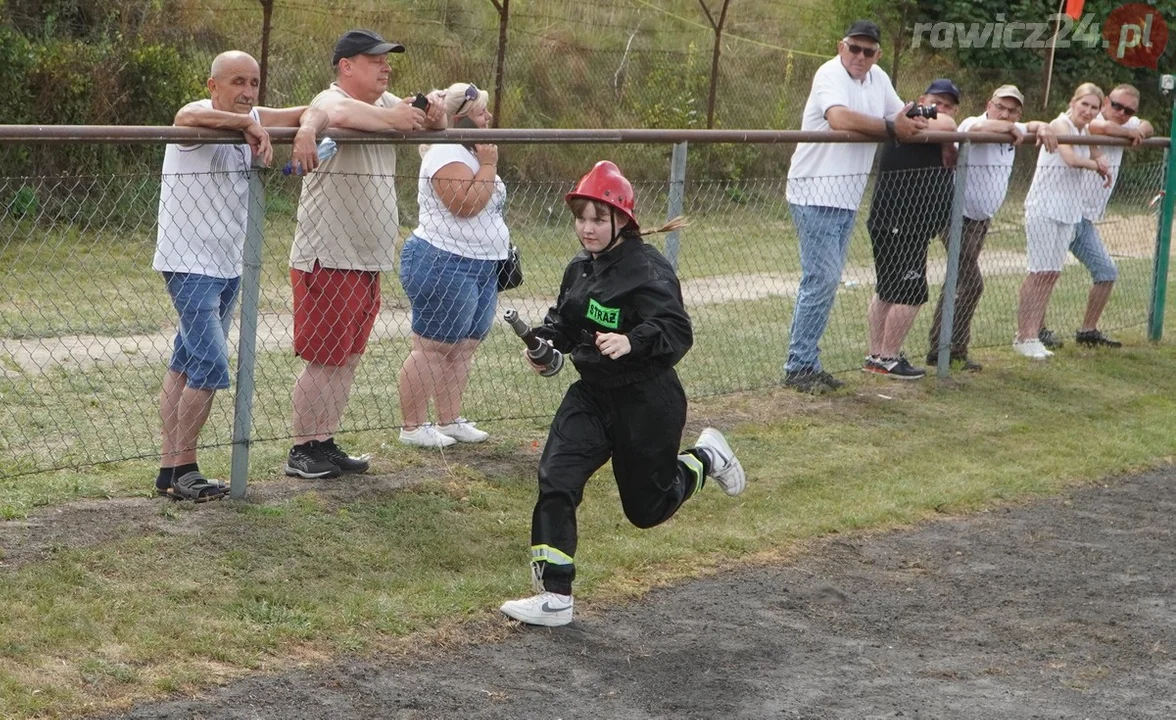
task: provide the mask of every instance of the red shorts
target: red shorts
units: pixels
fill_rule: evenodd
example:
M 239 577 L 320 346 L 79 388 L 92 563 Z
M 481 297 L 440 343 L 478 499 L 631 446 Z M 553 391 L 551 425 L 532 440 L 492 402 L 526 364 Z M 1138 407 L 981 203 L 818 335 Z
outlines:
M 293 292 L 294 318 L 294 353 L 307 362 L 330 366 L 343 366 L 350 357 L 364 352 L 380 309 L 380 276 L 379 272 L 325 268 L 316 262 L 311 272 L 290 269 Z

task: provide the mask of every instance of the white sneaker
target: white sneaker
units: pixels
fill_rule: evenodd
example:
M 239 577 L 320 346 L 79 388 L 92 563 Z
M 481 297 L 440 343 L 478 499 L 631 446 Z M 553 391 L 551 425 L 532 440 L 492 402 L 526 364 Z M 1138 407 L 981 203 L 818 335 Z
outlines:
M 708 427 L 703 430 L 695 444 L 695 448 L 701 448 L 706 450 L 710 459 L 710 475 L 720 486 L 727 495 L 734 496 L 739 494 L 744 490 L 746 483 L 745 473 L 738 459 L 720 431 Z
M 454 423 L 446 425 L 436 425 L 436 431 L 457 441 L 469 443 L 479 443 L 488 439 L 489 433 L 476 428 L 474 423 L 462 417 L 458 417 Z
M 401 428 L 398 440 L 403 444 L 429 448 L 442 448 L 456 444 L 457 440 L 441 433 L 430 423 L 424 423 L 411 432 Z
M 543 592 L 530 598 L 508 601 L 502 604 L 500 611 L 509 617 L 527 624 L 540 626 L 555 627 L 569 624 L 573 618 L 573 596 L 547 592 Z
M 1052 356 L 1054 353 L 1047 349 L 1041 341 L 1036 337 L 1026 341 L 1020 341 L 1015 338 L 1012 346 L 1015 352 L 1025 357 L 1033 359 L 1046 359 Z

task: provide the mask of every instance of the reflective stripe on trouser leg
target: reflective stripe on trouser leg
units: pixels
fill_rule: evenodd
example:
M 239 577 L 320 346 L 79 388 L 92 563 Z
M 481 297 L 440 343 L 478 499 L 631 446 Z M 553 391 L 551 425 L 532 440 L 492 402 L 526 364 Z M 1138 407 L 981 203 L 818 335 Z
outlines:
M 557 549 L 547 545 L 532 545 L 531 550 L 532 562 L 542 562 L 557 565 L 573 565 L 574 561 L 573 557 L 564 553 Z
M 705 472 L 703 464 L 697 457 L 690 453 L 683 453 L 678 456 L 679 463 L 694 477 L 694 483 L 691 491 L 687 497 L 692 496 L 702 488 L 705 477 Z

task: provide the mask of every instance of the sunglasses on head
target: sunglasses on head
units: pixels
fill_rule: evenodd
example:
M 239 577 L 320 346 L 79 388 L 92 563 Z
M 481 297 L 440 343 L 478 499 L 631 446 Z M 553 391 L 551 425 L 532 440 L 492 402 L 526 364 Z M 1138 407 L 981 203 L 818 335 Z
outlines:
M 871 48 L 851 43 L 846 43 L 846 47 L 852 54 L 856 55 L 860 54 L 869 59 L 874 57 L 879 52 L 879 48 Z
M 454 114 L 459 115 L 466 105 L 478 99 L 480 95 L 480 91 L 474 84 L 470 83 L 467 86 L 464 92 L 464 98 L 462 103 Z
M 1115 110 L 1121 112 L 1128 116 L 1132 116 L 1137 112 L 1137 108 L 1127 106 L 1115 101 L 1111 100 L 1109 105 Z

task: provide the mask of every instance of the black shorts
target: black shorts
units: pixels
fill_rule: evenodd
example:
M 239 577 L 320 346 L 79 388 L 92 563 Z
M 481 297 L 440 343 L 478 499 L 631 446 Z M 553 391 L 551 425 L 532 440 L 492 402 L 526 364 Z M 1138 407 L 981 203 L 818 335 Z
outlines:
M 911 305 L 924 305 L 929 299 L 927 277 L 927 258 L 930 239 L 938 231 L 930 230 L 925 218 L 903 222 L 872 215 L 867 223 L 876 267 L 876 293 L 882 301 L 894 304 Z

